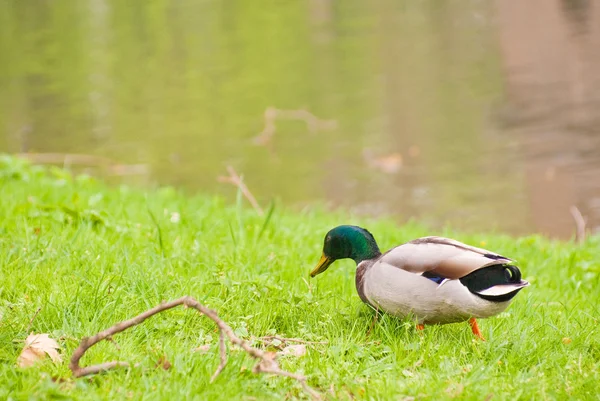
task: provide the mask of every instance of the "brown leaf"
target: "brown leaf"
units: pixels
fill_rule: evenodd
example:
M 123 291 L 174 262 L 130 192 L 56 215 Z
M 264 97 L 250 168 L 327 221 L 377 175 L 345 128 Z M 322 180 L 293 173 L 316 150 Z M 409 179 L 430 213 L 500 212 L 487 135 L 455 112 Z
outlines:
M 305 355 L 306 353 L 306 345 L 304 344 L 295 344 L 293 345 L 289 345 L 282 350 L 283 351 L 278 352 L 278 355 L 283 356 L 290 356 L 301 357 Z
M 28 367 L 32 366 L 37 362 L 43 359 L 48 355 L 54 363 L 62 362 L 62 358 L 58 352 L 59 346 L 55 340 L 50 338 L 48 334 L 34 334 L 32 333 L 26 338 L 24 347 L 18 358 L 17 363 L 19 367 Z
M 172 365 L 167 359 L 165 355 L 162 355 L 159 359 L 155 365 L 155 368 L 159 368 L 159 367 L 165 370 L 169 370 L 172 366 Z

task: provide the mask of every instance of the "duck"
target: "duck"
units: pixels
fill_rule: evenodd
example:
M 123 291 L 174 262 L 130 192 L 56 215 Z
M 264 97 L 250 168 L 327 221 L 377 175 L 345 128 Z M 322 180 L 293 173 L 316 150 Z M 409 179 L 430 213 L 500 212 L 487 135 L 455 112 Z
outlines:
M 325 236 L 322 255 L 317 265 L 310 273 L 312 278 L 326 271 L 331 264 L 340 259 L 353 259 L 357 266 L 355 278 L 356 289 L 361 300 L 376 310 L 401 318 L 411 317 L 416 320 L 416 330 L 423 330 L 426 325 L 458 323 L 468 321 L 473 334 L 480 339 L 485 341 L 476 319 L 492 317 L 504 311 L 519 292 L 530 284 L 522 278 L 521 272 L 511 259 L 485 249 L 474 247 L 453 239 L 437 236 L 429 236 L 415 239 L 381 253 L 374 236 L 367 229 L 352 225 L 340 225 L 330 230 Z

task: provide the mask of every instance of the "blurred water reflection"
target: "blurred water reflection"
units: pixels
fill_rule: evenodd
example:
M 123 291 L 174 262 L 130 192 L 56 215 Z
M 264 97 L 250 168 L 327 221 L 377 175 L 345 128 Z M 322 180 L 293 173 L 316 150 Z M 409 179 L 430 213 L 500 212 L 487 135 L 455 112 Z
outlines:
M 600 9 L 590 0 L 403 1 L 379 0 L 373 2 L 318 0 L 299 2 L 264 1 L 259 8 L 255 2 L 215 0 L 153 0 L 137 4 L 113 0 L 63 1 L 59 2 L 0 2 L 0 151 L 78 153 L 107 157 L 126 164 L 102 171 L 109 174 L 147 173 L 153 181 L 232 196 L 232 188 L 216 181 L 229 164 L 242 174 L 260 202 L 276 196 L 291 205 L 304 205 L 319 199 L 369 214 L 392 213 L 401 221 L 413 217 L 438 227 L 447 223 L 468 230 L 493 229 L 517 234 L 539 232 L 566 239 L 575 229 L 569 207 L 577 205 L 594 231 L 600 224 L 600 157 L 597 104 L 600 99 Z

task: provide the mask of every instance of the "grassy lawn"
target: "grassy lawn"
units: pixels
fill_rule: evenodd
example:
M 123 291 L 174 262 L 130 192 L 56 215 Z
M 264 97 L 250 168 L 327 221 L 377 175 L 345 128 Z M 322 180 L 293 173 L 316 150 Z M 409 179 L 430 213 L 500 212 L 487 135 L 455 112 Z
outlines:
M 274 334 L 328 343 L 309 345 L 306 355 L 279 357 L 281 368 L 307 375 L 309 384 L 329 399 L 424 400 L 456 399 L 489 400 L 598 399 L 600 355 L 598 237 L 591 237 L 582 245 L 550 241 L 536 236 L 516 238 L 489 233 L 479 235 L 429 230 L 416 224 L 399 226 L 390 221 L 364 219 L 342 212 L 331 213 L 317 207 L 299 212 L 277 205 L 267 217 L 260 217 L 241 200 L 235 205 L 206 195 L 188 196 L 170 188 L 146 191 L 125 187 L 110 187 L 86 176 L 75 177 L 58 169 L 33 168 L 7 157 L 0 164 L 0 399 L 143 399 L 254 400 L 309 399 L 299 384 L 292 379 L 251 373 L 255 361 L 239 349 L 230 348 L 228 365 L 212 384 L 209 379 L 219 363 L 218 334 L 212 321 L 192 310 L 177 308 L 163 313 L 92 348 L 81 361 L 83 365 L 118 359 L 140 364 L 136 367 L 73 380 L 67 361 L 80 340 L 165 301 L 189 294 L 214 310 L 242 337 L 261 347 L 258 337 Z M 354 285 L 354 262 L 342 260 L 314 280 L 307 276 L 319 258 L 324 234 L 335 225 L 350 223 L 365 226 L 374 234 L 383 250 L 422 235 L 444 235 L 515 258 L 532 286 L 522 291 L 504 314 L 479 322 L 487 342 L 475 341 L 467 323 L 427 327 L 421 336 L 410 322 L 383 315 L 368 335 L 374 312 L 359 301 Z M 49 360 L 28 369 L 15 367 L 32 318 L 40 307 L 29 331 L 48 333 L 60 343 L 63 362 L 55 365 Z M 172 365 L 168 371 L 154 366 L 163 355 Z M 207 353 L 193 352 L 197 347 L 209 345 Z

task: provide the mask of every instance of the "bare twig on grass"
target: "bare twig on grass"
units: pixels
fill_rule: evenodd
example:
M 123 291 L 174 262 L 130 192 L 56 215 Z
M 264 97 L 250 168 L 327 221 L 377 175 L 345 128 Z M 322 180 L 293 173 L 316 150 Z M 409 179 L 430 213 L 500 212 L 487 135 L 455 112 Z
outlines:
M 256 340 L 258 340 L 264 342 L 272 342 L 273 340 L 277 340 L 284 344 L 288 342 L 293 342 L 303 344 L 328 344 L 328 342 L 326 341 L 308 341 L 300 339 L 292 338 L 288 338 L 277 336 L 273 335 L 275 336 L 265 336 L 256 338 Z
M 579 244 L 581 244 L 585 241 L 586 235 L 586 221 L 578 208 L 574 204 L 570 208 L 570 212 L 575 222 L 576 230 L 576 239 Z
M 31 319 L 27 327 L 26 333 L 29 333 L 29 331 L 32 327 L 34 321 L 38 315 L 42 308 L 43 307 L 38 307 L 38 308 Z
M 252 357 L 259 360 L 253 369 L 253 373 L 268 373 L 291 378 L 299 382 L 305 390 L 315 399 L 321 399 L 320 394 L 307 384 L 305 376 L 281 370 L 275 360 L 275 354 L 263 351 L 257 348 L 250 346 L 248 342 L 236 336 L 230 326 L 218 317 L 216 312 L 206 307 L 190 296 L 185 296 L 172 301 L 163 303 L 142 313 L 131 319 L 120 322 L 109 328 L 91 337 L 83 338 L 78 348 L 73 352 L 69 366 L 74 376 L 79 377 L 98 373 L 119 367 L 129 367 L 129 363 L 121 361 L 113 361 L 81 368 L 79 363 L 86 351 L 97 343 L 143 322 L 148 318 L 163 311 L 182 305 L 195 309 L 215 322 L 220 332 L 219 346 L 220 350 L 220 363 L 211 381 L 223 370 L 227 362 L 227 357 L 225 343 L 225 335 L 231 343 L 240 347 Z
M 227 170 L 229 174 L 228 178 L 224 176 L 219 176 L 218 179 L 219 182 L 229 183 L 234 185 L 238 187 L 242 193 L 251 204 L 256 211 L 261 217 L 265 214 L 262 209 L 259 205 L 255 198 L 244 183 L 242 178 L 240 177 L 232 166 L 227 166 Z
M 254 142 L 259 145 L 265 145 L 269 144 L 276 131 L 276 127 L 275 123 L 277 119 L 300 120 L 305 122 L 308 130 L 312 133 L 314 133 L 320 130 L 329 130 L 337 128 L 337 120 L 324 120 L 317 117 L 308 111 L 303 109 L 293 110 L 284 110 L 271 107 L 267 107 L 264 113 L 264 127 L 262 132 L 254 138 Z
M 227 362 L 227 352 L 225 341 L 225 335 L 223 330 L 220 330 L 219 340 L 220 362 L 220 363 L 217 369 L 211 378 L 211 382 L 213 382 L 225 367 Z

